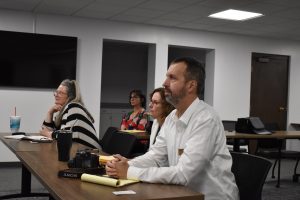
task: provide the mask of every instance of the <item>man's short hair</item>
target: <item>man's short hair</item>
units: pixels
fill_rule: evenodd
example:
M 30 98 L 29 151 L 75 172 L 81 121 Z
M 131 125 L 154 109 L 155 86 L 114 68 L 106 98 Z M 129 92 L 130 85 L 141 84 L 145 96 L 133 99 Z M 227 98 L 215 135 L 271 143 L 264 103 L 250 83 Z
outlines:
M 203 64 L 201 63 L 196 59 L 192 57 L 181 57 L 173 60 L 171 63 L 172 64 L 183 62 L 185 63 L 187 67 L 186 69 L 185 78 L 187 81 L 192 80 L 196 80 L 197 82 L 197 94 L 200 98 L 200 95 L 204 92 L 205 78 L 205 69 Z

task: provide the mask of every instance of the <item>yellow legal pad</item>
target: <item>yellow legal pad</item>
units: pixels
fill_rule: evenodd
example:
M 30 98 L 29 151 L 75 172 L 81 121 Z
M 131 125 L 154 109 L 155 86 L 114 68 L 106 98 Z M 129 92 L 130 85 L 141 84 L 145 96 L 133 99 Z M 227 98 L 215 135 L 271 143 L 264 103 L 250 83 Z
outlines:
M 115 187 L 119 187 L 135 183 L 140 182 L 137 180 L 119 179 L 112 178 L 108 177 L 93 175 L 84 173 L 81 177 L 81 181 L 84 181 L 98 184 Z

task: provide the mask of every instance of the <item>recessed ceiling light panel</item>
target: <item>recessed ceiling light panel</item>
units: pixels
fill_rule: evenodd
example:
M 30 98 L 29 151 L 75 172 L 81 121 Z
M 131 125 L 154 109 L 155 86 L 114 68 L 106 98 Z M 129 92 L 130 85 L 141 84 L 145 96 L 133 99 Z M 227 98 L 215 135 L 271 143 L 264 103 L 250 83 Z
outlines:
M 232 9 L 228 9 L 228 10 L 223 11 L 209 15 L 209 17 L 222 19 L 238 21 L 248 20 L 251 19 L 263 16 L 262 14 L 258 13 L 251 12 L 245 11 L 236 10 Z

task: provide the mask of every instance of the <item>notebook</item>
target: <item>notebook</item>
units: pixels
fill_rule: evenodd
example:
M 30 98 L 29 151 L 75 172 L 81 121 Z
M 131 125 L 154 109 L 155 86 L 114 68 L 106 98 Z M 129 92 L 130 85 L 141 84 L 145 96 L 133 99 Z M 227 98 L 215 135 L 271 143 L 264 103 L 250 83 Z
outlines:
M 81 175 L 81 181 L 89 182 L 103 185 L 115 187 L 119 187 L 135 183 L 139 182 L 138 180 L 120 179 L 111 178 L 107 176 L 101 176 L 89 174 L 84 173 L 84 174 Z
M 7 135 L 9 136 L 4 136 L 4 138 L 11 139 L 27 140 L 35 142 L 43 143 L 46 142 L 50 142 L 54 141 L 50 138 L 44 136 L 38 135 L 27 136 L 25 135 Z

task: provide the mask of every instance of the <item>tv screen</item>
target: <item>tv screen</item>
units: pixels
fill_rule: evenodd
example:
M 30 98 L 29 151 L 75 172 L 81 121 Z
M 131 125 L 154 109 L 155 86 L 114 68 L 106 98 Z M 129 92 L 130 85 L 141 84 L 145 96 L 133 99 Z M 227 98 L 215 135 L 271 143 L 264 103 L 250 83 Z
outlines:
M 0 74 L 0 87 L 39 88 L 57 88 L 61 81 L 67 78 L 72 79 L 76 79 L 76 67 L 77 45 L 77 38 L 75 37 L 51 35 L 4 31 L 0 31 L 0 67 L 2 71 Z

